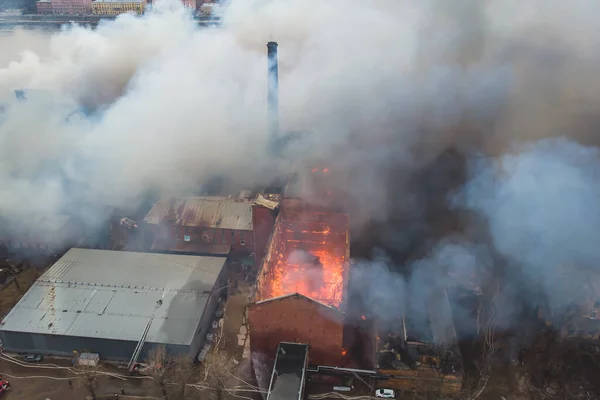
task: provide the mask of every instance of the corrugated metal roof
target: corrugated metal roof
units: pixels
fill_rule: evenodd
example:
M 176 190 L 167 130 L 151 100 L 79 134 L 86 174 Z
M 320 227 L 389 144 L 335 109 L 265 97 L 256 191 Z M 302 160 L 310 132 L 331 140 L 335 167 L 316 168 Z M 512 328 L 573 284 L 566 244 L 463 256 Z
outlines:
M 225 263 L 225 259 L 221 257 L 206 257 L 80 249 L 72 249 L 40 277 L 2 322 L 0 330 L 136 341 L 140 338 L 158 300 L 162 299 L 162 304 L 156 311 L 146 341 L 156 343 L 190 345 L 208 297 Z
M 270 200 L 266 198 L 263 195 L 259 194 L 255 200 L 255 204 L 261 205 L 272 210 L 275 210 L 278 206 L 279 208 L 279 202 L 277 201 Z
M 250 202 L 230 199 L 222 197 L 191 197 L 159 202 L 154 205 L 144 219 L 147 224 L 165 224 L 185 226 L 241 230 L 253 230 L 252 213 L 252 206 Z

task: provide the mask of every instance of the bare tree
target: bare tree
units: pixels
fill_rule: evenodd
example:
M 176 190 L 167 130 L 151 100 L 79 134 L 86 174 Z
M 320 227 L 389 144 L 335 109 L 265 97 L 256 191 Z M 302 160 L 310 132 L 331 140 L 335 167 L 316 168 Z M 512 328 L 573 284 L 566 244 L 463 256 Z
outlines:
M 217 400 L 223 400 L 230 378 L 230 366 L 229 361 L 225 355 L 215 350 L 210 352 L 206 357 L 204 362 L 206 383 L 213 392 L 213 397 Z
M 215 350 L 206 355 L 204 362 L 204 376 L 202 381 L 204 388 L 210 394 L 210 398 L 217 400 L 223 400 L 227 392 L 236 396 L 236 392 L 255 393 L 260 390 L 257 386 L 250 384 L 239 377 L 235 370 L 237 364 L 224 353 Z
M 485 308 L 480 303 L 480 309 L 478 312 L 478 333 L 483 334 L 483 340 L 482 356 L 480 362 L 478 363 L 479 377 L 476 387 L 472 394 L 468 398 L 468 400 L 475 400 L 482 394 L 486 387 L 490 377 L 492 360 L 495 350 L 494 344 L 495 342 L 495 333 L 496 327 L 495 322 L 495 315 L 499 293 L 499 290 L 497 290 Z
M 192 361 L 188 355 L 179 355 L 170 359 L 167 369 L 167 374 L 169 377 L 171 387 L 169 399 L 178 400 L 184 400 L 188 398 L 188 389 L 194 374 L 194 368 L 192 364 Z
M 148 373 L 158 384 L 160 386 L 163 399 L 168 399 L 168 393 L 167 389 L 169 374 L 169 363 L 170 361 L 164 346 L 159 346 L 151 350 L 149 354 L 148 361 L 149 365 L 148 369 Z
M 90 393 L 92 400 L 96 400 L 97 398 L 96 390 L 97 390 L 99 383 L 99 367 L 89 366 L 80 366 L 77 371 L 79 385 Z

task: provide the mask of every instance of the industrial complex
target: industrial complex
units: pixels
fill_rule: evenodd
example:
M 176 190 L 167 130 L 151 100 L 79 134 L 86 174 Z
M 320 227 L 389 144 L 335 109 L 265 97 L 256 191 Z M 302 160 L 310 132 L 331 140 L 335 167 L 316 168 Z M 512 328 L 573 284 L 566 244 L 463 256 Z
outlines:
M 159 199 L 142 212 L 116 219 L 114 211 L 106 214 L 103 233 L 124 237 L 130 245 L 117 248 L 106 241 L 88 240 L 68 217 L 47 224 L 52 233 L 39 236 L 43 230 L 5 231 L 0 238 L 11 250 L 29 248 L 64 254 L 41 275 L 0 323 L 0 338 L 5 352 L 65 355 L 81 352 L 95 353 L 98 359 L 128 362 L 128 367 L 147 359 L 152 350 L 163 346 L 169 354 L 182 354 L 203 363 L 211 345 L 213 332 L 220 327 L 228 295 L 236 290 L 238 277 L 249 285 L 240 331 L 248 331 L 242 345 L 259 387 L 266 393 L 267 400 L 304 399 L 307 380 L 350 390 L 353 380 L 369 388 L 390 388 L 408 392 L 424 385 L 448 394 L 461 391 L 463 368 L 446 287 L 432 287 L 423 299 L 420 313 L 401 311 L 390 321 L 370 312 L 364 315 L 352 300 L 351 285 L 353 271 L 350 256 L 350 216 L 340 208 L 332 189 L 336 174 L 322 161 L 309 165 L 297 164 L 279 185 L 243 191 L 235 195 L 210 195 Z M 268 95 L 269 126 L 274 152 L 279 147 L 277 42 L 267 44 L 269 80 Z

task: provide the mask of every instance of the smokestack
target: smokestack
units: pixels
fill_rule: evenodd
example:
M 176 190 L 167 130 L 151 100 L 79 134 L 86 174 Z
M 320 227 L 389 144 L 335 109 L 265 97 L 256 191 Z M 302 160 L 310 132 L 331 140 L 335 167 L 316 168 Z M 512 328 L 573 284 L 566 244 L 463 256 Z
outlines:
M 278 110 L 279 106 L 278 95 L 278 68 L 277 51 L 278 43 L 272 41 L 267 43 L 268 55 L 268 110 L 269 134 L 272 141 L 275 141 L 279 136 L 279 114 Z

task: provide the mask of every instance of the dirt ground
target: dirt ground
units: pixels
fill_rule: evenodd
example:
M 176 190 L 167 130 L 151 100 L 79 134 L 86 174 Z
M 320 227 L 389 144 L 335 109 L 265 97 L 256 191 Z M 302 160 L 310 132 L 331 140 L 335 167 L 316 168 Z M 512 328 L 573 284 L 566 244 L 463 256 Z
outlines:
M 237 338 L 240 333 L 240 329 L 245 323 L 245 310 L 249 301 L 250 285 L 244 280 L 242 275 L 237 268 L 231 268 L 229 272 L 229 283 L 235 286 L 237 280 L 237 291 L 234 287 L 230 292 L 225 310 L 223 330 L 223 339 L 219 346 L 220 349 L 226 352 L 229 356 L 241 361 L 243 352 L 243 347 Z
M 224 316 L 223 332 L 223 336 L 218 348 L 218 350 L 223 352 L 237 364 L 235 375 L 239 378 L 231 384 L 238 385 L 242 385 L 247 382 L 253 385 L 257 384 L 254 377 L 249 358 L 244 359 L 244 346 L 249 344 L 248 326 L 245 317 L 245 311 L 249 301 L 249 297 L 251 290 L 251 285 L 246 282 L 240 268 L 232 267 L 229 271 L 229 282 L 238 289 L 231 290 L 227 303 Z M 260 394 L 244 392 L 241 396 L 248 398 L 260 398 Z M 228 394 L 226 398 L 236 399 L 234 395 Z
M 0 374 L 10 382 L 11 390 L 2 398 L 8 400 L 82 399 L 89 395 L 89 391 L 83 387 L 82 382 L 68 371 L 59 369 L 39 368 L 48 364 L 68 364 L 61 360 L 48 359 L 42 364 L 29 367 L 24 367 L 8 361 L 0 360 Z M 135 379 L 119 380 L 115 378 L 99 378 L 97 395 L 120 394 L 123 388 L 126 394 L 141 396 L 157 396 L 159 392 L 157 387 L 152 381 L 145 379 Z

